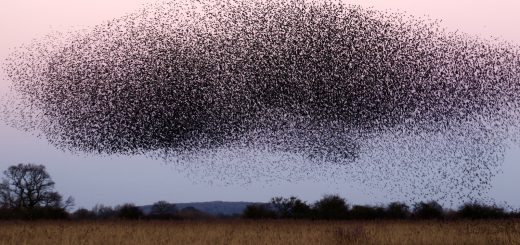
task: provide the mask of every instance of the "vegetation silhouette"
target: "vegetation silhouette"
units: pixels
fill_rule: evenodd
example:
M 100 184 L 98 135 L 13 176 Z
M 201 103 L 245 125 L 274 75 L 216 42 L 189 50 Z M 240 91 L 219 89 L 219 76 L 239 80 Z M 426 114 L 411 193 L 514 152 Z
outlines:
M 150 214 L 148 214 L 148 217 L 154 219 L 166 219 L 164 220 L 173 219 L 177 219 L 179 218 L 178 214 L 178 210 L 175 205 L 170 203 L 166 201 L 158 201 L 153 204 L 151 210 Z
M 354 205 L 350 209 L 350 205 L 341 197 L 337 195 L 326 195 L 312 205 L 308 205 L 303 201 L 293 196 L 288 198 L 278 197 L 272 198 L 270 203 L 253 204 L 246 207 L 242 217 L 248 219 L 298 219 L 321 220 L 429 220 L 433 219 L 444 220 L 477 219 L 501 219 L 520 218 L 520 213 L 516 210 L 507 211 L 503 208 L 496 205 L 491 205 L 475 202 L 463 204 L 457 210 L 445 209 L 436 201 L 419 202 L 414 204 L 412 210 L 407 204 L 400 202 L 392 202 L 385 206 Z
M 65 218 L 69 215 L 66 210 L 74 205 L 74 200 L 71 196 L 64 201 L 61 194 L 54 190 L 54 182 L 46 170 L 45 166 L 33 164 L 20 164 L 11 166 L 3 172 L 4 176 L 0 185 L 0 218 L 13 219 L 58 219 Z
M 117 216 L 122 219 L 135 220 L 141 219 L 145 216 L 141 209 L 133 204 L 132 203 L 128 203 L 120 206 L 116 208 L 117 212 Z
M 17 164 L 9 167 L 4 173 L 4 177 L 0 186 L 0 220 L 8 219 L 13 220 L 61 219 L 80 220 L 196 220 L 219 219 L 291 219 L 324 220 L 399 220 L 407 219 L 420 220 L 436 219 L 440 220 L 479 219 L 503 219 L 520 218 L 520 212 L 516 210 L 507 211 L 504 207 L 476 202 L 465 203 L 456 210 L 445 209 L 436 201 L 419 202 L 412 205 L 412 209 L 404 202 L 392 202 L 385 206 L 352 205 L 339 195 L 326 195 L 311 205 L 295 196 L 285 197 L 272 197 L 268 203 L 256 203 L 246 206 L 241 215 L 210 214 L 190 206 L 178 209 L 176 205 L 163 200 L 155 202 L 147 212 L 144 208 L 131 203 L 127 203 L 113 207 L 100 204 L 95 205 L 91 210 L 80 208 L 70 214 L 67 210 L 73 205 L 72 197 L 64 201 L 60 193 L 54 190 L 54 183 L 43 165 L 27 164 Z

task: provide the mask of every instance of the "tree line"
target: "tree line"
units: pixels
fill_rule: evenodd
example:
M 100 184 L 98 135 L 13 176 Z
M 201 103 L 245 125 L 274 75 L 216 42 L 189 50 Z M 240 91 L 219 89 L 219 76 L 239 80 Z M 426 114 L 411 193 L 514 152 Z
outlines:
M 288 198 L 280 197 L 274 197 L 267 203 L 249 204 L 241 215 L 229 216 L 215 216 L 190 207 L 179 210 L 174 204 L 163 201 L 159 201 L 153 204 L 149 212 L 145 213 L 142 208 L 130 203 L 113 207 L 101 205 L 97 205 L 90 210 L 82 208 L 70 213 L 71 208 L 74 204 L 74 200 L 71 196 L 66 199 L 54 189 L 55 184 L 43 165 L 27 164 L 20 164 L 9 167 L 5 172 L 0 185 L 0 219 L 22 219 L 26 220 L 47 219 L 101 220 L 112 219 L 127 219 L 131 220 L 144 219 L 156 219 L 167 220 L 190 219 L 238 218 L 253 219 L 299 219 L 322 220 L 343 220 L 408 219 L 493 219 L 520 218 L 520 211 L 507 211 L 503 208 L 495 205 L 487 205 L 475 202 L 463 204 L 458 210 L 444 209 L 437 201 L 420 202 L 410 206 L 400 202 L 394 202 L 384 206 L 349 205 L 343 197 L 337 195 L 327 195 L 313 204 L 309 204 L 294 196 Z
M 462 205 L 456 210 L 448 209 L 443 208 L 438 202 L 434 201 L 420 202 L 416 203 L 411 206 L 401 202 L 393 202 L 385 206 L 381 205 L 377 206 L 361 205 L 349 205 L 344 198 L 338 195 L 327 195 L 313 204 L 309 204 L 294 196 L 289 198 L 279 197 L 275 197 L 268 203 L 250 205 L 246 207 L 242 217 L 250 219 L 299 219 L 322 220 L 371 220 L 394 219 L 441 219 L 445 220 L 462 219 L 495 219 L 520 218 L 520 211 L 507 211 L 503 208 L 495 205 L 488 205 L 476 202 L 469 202 Z

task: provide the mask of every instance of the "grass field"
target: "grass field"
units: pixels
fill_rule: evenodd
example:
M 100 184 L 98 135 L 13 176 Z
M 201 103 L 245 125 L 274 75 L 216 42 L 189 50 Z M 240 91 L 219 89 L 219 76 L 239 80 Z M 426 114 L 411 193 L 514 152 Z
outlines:
M 158 244 L 520 244 L 520 221 L 516 220 L 496 221 L 456 221 L 452 222 L 428 221 L 346 221 L 339 222 L 311 221 L 247 221 L 234 220 L 230 221 L 143 221 L 129 222 L 123 221 L 89 222 L 60 221 L 52 222 L 0 222 L 0 244 Z

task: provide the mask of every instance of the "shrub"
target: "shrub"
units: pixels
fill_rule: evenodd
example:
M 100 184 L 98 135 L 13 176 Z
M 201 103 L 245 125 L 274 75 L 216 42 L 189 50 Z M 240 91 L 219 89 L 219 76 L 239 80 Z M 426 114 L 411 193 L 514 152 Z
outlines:
M 148 216 L 148 218 L 155 219 L 175 219 L 179 218 L 177 214 L 178 212 L 176 205 L 165 201 L 158 201 L 152 205 L 151 210 Z
M 415 218 L 422 219 L 439 219 L 443 218 L 443 209 L 441 205 L 435 201 L 431 201 L 429 202 L 424 202 L 416 203 L 414 206 L 414 210 L 413 215 Z
M 72 218 L 75 219 L 81 220 L 94 219 L 96 218 L 96 214 L 92 211 L 85 209 L 86 208 L 82 208 L 77 210 L 72 214 Z
M 65 211 L 65 209 L 57 207 L 43 207 L 41 208 L 37 208 L 29 209 L 25 210 L 25 219 L 35 220 L 36 219 L 67 219 L 69 218 L 69 214 Z
M 32 208 L 11 208 L 7 209 L 7 208 L 0 209 L 0 219 L 9 219 L 30 220 L 53 219 L 68 219 L 69 217 L 68 213 L 62 208 L 54 207 L 36 207 Z
M 246 207 L 243 213 L 243 217 L 245 218 L 252 219 L 272 219 L 277 217 L 276 212 L 272 210 L 270 206 L 267 204 L 251 204 Z
M 144 217 L 144 215 L 141 209 L 133 204 L 129 203 L 125 204 L 123 204 L 123 205 L 117 208 L 116 207 L 117 213 L 119 218 L 133 220 L 139 219 Z
M 329 220 L 336 219 L 344 219 L 348 217 L 348 211 L 349 207 L 344 199 L 337 195 L 325 195 L 321 200 L 317 201 L 314 205 L 315 217 L 319 219 L 325 219 Z
M 114 218 L 117 216 L 117 212 L 111 207 L 109 206 L 105 206 L 101 204 L 97 204 L 97 205 L 93 207 L 92 211 L 96 216 L 96 218 L 101 219 L 109 219 Z
M 500 208 L 496 206 L 489 206 L 475 202 L 471 203 L 467 203 L 461 206 L 457 212 L 457 216 L 461 218 L 472 219 L 492 219 L 505 218 L 507 215 L 503 208 Z
M 296 218 L 294 219 L 309 218 L 311 215 L 311 207 L 304 202 L 296 197 L 293 196 L 289 198 L 276 197 L 271 199 L 271 204 L 274 209 L 279 217 L 284 218 Z
M 350 211 L 350 218 L 355 219 L 366 219 L 364 220 L 373 219 L 380 219 L 384 218 L 385 214 L 385 209 L 382 207 L 375 207 L 367 206 L 355 205 Z
M 392 202 L 387 206 L 386 211 L 386 217 L 392 219 L 405 219 L 409 217 L 410 213 L 409 206 L 403 203 L 397 202 Z

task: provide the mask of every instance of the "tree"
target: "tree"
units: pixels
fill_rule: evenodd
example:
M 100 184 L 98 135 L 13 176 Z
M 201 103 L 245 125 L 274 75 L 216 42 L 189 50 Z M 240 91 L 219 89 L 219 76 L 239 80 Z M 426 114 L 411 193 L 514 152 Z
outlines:
M 271 208 L 268 204 L 251 204 L 247 206 L 246 207 L 243 213 L 243 217 L 249 219 L 271 219 L 276 218 L 276 214 Z
M 472 202 L 470 203 L 466 203 L 462 205 L 457 213 L 458 217 L 469 219 L 493 219 L 503 218 L 507 216 L 506 211 L 502 208 L 498 207 L 494 205 L 490 206 L 476 202 Z
M 115 210 L 112 207 L 103 205 L 101 204 L 96 204 L 92 209 L 92 211 L 98 219 L 107 219 L 114 218 L 117 214 Z
M 311 212 L 311 208 L 303 201 L 296 197 L 292 196 L 289 198 L 277 197 L 271 198 L 271 204 L 276 211 L 279 217 L 284 218 L 304 218 L 309 217 Z
M 152 205 L 150 214 L 149 215 L 150 218 L 161 219 L 170 219 L 175 218 L 176 215 L 178 211 L 175 205 L 170 203 L 166 201 L 158 201 Z
M 63 197 L 58 192 L 54 191 L 55 182 L 53 181 L 43 165 L 27 164 L 17 164 L 19 165 L 10 166 L 4 173 L 5 176 L 0 185 L 0 206 L 4 208 L 31 209 L 44 207 L 53 208 L 60 208 L 65 209 L 74 205 L 74 201 L 72 197 L 70 197 L 65 201 L 63 201 Z
M 437 202 L 435 201 L 432 201 L 428 202 L 422 202 L 414 204 L 414 211 L 413 213 L 416 218 L 423 219 L 439 219 L 443 218 L 443 214 L 444 215 L 442 206 Z
M 405 219 L 409 217 L 410 215 L 409 206 L 404 203 L 397 202 L 393 202 L 389 204 L 386 209 L 387 217 L 393 219 Z
M 94 212 L 84 208 L 81 208 L 77 210 L 72 214 L 72 218 L 75 219 L 81 220 L 94 219 L 96 218 L 96 213 L 94 213 Z
M 366 220 L 381 219 L 385 216 L 385 209 L 382 207 L 378 206 L 372 207 L 374 206 L 354 205 L 350 211 L 350 218 L 355 219 L 362 219 Z
M 140 219 L 145 216 L 144 215 L 144 214 L 140 208 L 131 203 L 126 203 L 128 204 L 124 204 L 116 208 L 118 215 L 119 218 L 126 219 L 135 220 Z
M 343 219 L 347 218 L 348 214 L 349 208 L 345 200 L 341 197 L 337 195 L 326 195 L 320 200 L 315 203 L 314 207 L 317 217 L 321 219 Z

